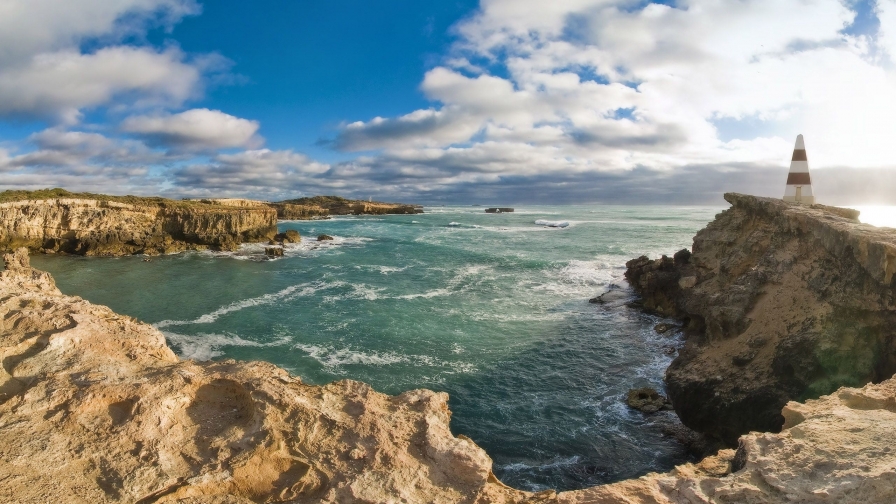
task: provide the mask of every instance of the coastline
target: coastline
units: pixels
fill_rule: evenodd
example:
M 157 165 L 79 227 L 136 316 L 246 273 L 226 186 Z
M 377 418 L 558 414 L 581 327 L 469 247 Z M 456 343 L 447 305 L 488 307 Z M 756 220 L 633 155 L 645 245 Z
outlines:
M 122 501 L 133 495 L 148 502 L 165 502 L 181 497 L 247 499 L 346 502 L 390 499 L 426 487 L 426 497 L 409 499 L 454 502 L 708 502 L 722 498 L 744 502 L 781 502 L 781 491 L 792 501 L 807 502 L 847 496 L 877 503 L 890 496 L 884 491 L 892 486 L 874 484 L 888 478 L 888 459 L 881 450 L 891 435 L 887 398 L 893 396 L 893 381 L 860 389 L 843 389 L 832 396 L 803 405 L 789 404 L 784 414 L 789 419 L 782 434 L 750 434 L 742 438 L 742 449 L 724 451 L 697 464 L 685 464 L 666 474 L 654 474 L 609 485 L 568 492 L 525 493 L 505 487 L 489 473 L 491 465 L 485 453 L 463 438 L 448 439 L 447 417 L 443 415 L 442 435 L 436 435 L 431 420 L 399 423 L 413 430 L 395 437 L 395 424 L 381 427 L 394 434 L 387 437 L 374 436 L 377 453 L 397 453 L 368 460 L 369 451 L 353 452 L 352 445 L 334 445 L 335 451 L 264 452 L 262 459 L 271 461 L 278 470 L 262 464 L 251 454 L 278 444 L 238 433 L 252 425 L 277 426 L 264 432 L 279 432 L 276 420 L 296 407 L 294 392 L 273 407 L 265 402 L 273 391 L 260 383 L 278 387 L 300 382 L 267 363 L 207 362 L 172 361 L 158 345 L 165 345 L 156 330 L 80 300 L 59 295 L 48 287 L 48 276 L 26 268 L 20 255 L 0 280 L 6 299 L 7 320 L 20 320 L 15 326 L 25 329 L 43 321 L 54 324 L 43 340 L 6 330 L 5 337 L 25 338 L 25 347 L 35 348 L 10 371 L 10 377 L 24 383 L 28 375 L 29 392 L 12 396 L 1 407 L 32 415 L 18 424 L 33 430 L 47 421 L 55 424 L 50 431 L 62 436 L 73 434 L 66 425 L 83 434 L 82 423 L 122 432 L 145 436 L 143 415 L 163 419 L 187 410 L 194 412 L 180 428 L 189 436 L 178 449 L 200 450 L 181 467 L 188 473 L 167 472 L 143 479 L 145 487 L 134 487 L 134 480 L 120 480 L 114 475 L 127 473 L 115 464 L 144 464 L 138 453 L 111 451 L 106 437 L 92 441 L 80 437 L 78 443 L 96 443 L 96 455 L 105 462 L 77 477 L 84 488 L 94 488 L 94 501 Z M 302 385 L 314 397 L 330 397 L 339 406 L 310 413 L 307 426 L 282 438 L 286 440 L 303 439 L 304 434 L 354 426 L 368 412 L 389 424 L 398 412 L 415 411 L 411 406 L 381 410 L 369 402 L 379 396 L 356 382 L 341 382 L 324 387 Z M 234 416 L 227 425 L 201 426 L 215 416 L 195 412 L 215 407 L 220 393 L 252 408 L 251 423 Z M 179 379 L 174 389 L 141 385 L 139 391 L 123 386 L 147 371 L 157 380 Z M 404 459 L 400 453 L 419 453 L 400 445 L 402 439 L 424 439 L 446 449 L 426 448 L 420 458 Z M 213 454 L 203 447 L 222 446 L 218 440 L 241 440 L 240 456 L 231 448 L 217 454 L 225 460 L 203 458 Z M 71 311 L 76 328 L 45 315 L 51 304 Z M 9 466 L 14 482 L 33 477 L 31 488 L 44 488 L 37 474 L 23 474 L 24 467 Z M 839 466 L 835 473 L 816 470 L 829 457 L 818 453 L 838 453 Z M 130 342 L 155 348 L 134 355 L 146 355 L 132 362 Z M 165 446 L 139 438 L 150 458 Z M 771 490 L 754 486 L 756 474 L 767 481 L 776 481 Z M 68 365 L 62 375 L 42 370 L 42 365 Z M 847 422 L 857 434 L 846 443 L 842 422 Z M 40 464 L 42 454 L 37 452 L 16 459 Z M 431 406 L 447 413 L 443 396 Z M 60 390 L 57 395 L 33 394 L 30 390 Z M 157 410 L 156 404 L 180 405 L 171 410 Z M 336 459 L 338 470 L 318 465 Z M 353 433 L 325 443 L 357 439 Z M 226 474 L 208 470 L 224 462 Z M 42 306 L 40 318 L 26 306 Z M 107 396 L 115 408 L 95 401 Z M 152 397 L 171 393 L 176 401 Z M 92 378 L 65 381 L 80 373 Z M 410 469 L 403 464 L 419 464 L 428 469 Z M 407 401 L 410 393 L 388 401 Z M 413 433 L 424 425 L 425 438 Z M 295 483 L 286 489 L 276 480 Z M 23 492 L 8 485 L 3 492 Z M 60 413 L 43 418 L 53 408 Z M 48 446 L 68 446 L 61 440 Z M 74 386 L 82 392 L 63 392 Z M 426 486 L 439 480 L 438 488 Z

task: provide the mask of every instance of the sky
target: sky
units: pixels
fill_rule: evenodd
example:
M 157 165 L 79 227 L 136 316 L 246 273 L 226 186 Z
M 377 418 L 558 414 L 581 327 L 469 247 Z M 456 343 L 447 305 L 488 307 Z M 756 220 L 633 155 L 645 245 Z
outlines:
M 382 0 L 375 2 L 340 0 L 0 0 L 0 189 L 64 188 L 75 191 L 179 197 L 242 197 L 277 200 L 321 194 L 429 204 L 619 203 L 624 204 L 723 204 L 722 193 L 729 191 L 781 197 L 796 134 L 804 134 L 816 193 L 821 203 L 865 205 L 896 204 L 896 0 L 562 0 Z

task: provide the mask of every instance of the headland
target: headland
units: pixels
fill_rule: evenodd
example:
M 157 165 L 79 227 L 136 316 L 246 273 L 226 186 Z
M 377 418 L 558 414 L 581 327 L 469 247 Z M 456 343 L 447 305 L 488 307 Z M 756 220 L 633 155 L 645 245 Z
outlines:
M 570 492 L 523 492 L 503 485 L 491 472 L 491 458 L 471 440 L 451 434 L 446 394 L 417 389 L 394 396 L 384 395 L 359 382 L 346 380 L 323 386 L 308 385 L 276 366 L 259 362 L 199 362 L 178 360 L 156 328 L 78 298 L 61 294 L 48 274 L 30 268 L 26 249 L 5 256 L 6 270 L 0 273 L 0 350 L 3 354 L 0 378 L 0 474 L 0 493 L 6 501 L 31 502 L 444 502 L 497 503 L 550 502 L 573 503 L 833 502 L 844 501 L 889 502 L 896 498 L 896 472 L 890 447 L 896 442 L 896 381 L 891 379 L 857 388 L 838 388 L 826 397 L 782 404 L 780 433 L 752 432 L 739 437 L 737 447 L 663 473 Z M 739 279 L 752 268 L 729 269 L 736 247 L 743 251 L 742 262 L 753 253 L 763 257 L 750 243 L 778 243 L 772 224 L 781 224 L 780 237 L 795 233 L 793 259 L 784 263 L 797 280 L 782 279 L 780 295 L 799 300 L 815 275 L 796 258 L 817 239 L 827 242 L 826 254 L 843 265 L 836 277 L 863 280 L 846 293 L 874 301 L 888 278 L 888 231 L 863 226 L 838 210 L 799 207 L 756 198 L 727 195 L 734 206 L 698 235 L 692 256 L 635 265 L 646 285 L 676 285 L 682 290 L 707 289 L 724 274 Z M 643 289 L 645 305 L 675 316 L 679 294 Z M 686 345 L 711 342 L 709 319 L 693 313 L 686 325 L 697 336 Z M 716 373 L 733 380 L 749 362 L 762 362 L 758 355 L 741 367 L 731 359 L 717 361 Z M 708 254 L 713 245 L 729 247 L 721 257 Z M 736 280 L 721 284 L 730 292 L 738 292 Z M 765 284 L 768 298 L 779 283 Z M 785 333 L 769 347 L 783 346 Z M 831 280 L 831 298 L 840 284 Z M 712 396 L 699 398 L 718 407 Z M 678 272 L 675 281 L 662 275 Z M 774 258 L 784 257 L 775 247 Z

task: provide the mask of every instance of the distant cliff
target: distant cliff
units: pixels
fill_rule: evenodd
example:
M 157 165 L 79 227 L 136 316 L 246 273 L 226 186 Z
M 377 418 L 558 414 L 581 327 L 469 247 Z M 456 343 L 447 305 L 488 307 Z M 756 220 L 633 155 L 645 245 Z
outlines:
M 200 249 L 234 250 L 243 242 L 266 241 L 276 234 L 277 212 L 264 204 L 245 200 L 224 200 L 217 202 L 210 200 L 184 201 L 126 196 L 120 197 L 85 193 L 76 194 L 56 189 L 30 192 L 12 191 L 0 192 L 0 249 L 9 250 L 23 246 L 33 251 L 56 252 L 84 255 L 101 255 L 158 254 Z
M 859 224 L 857 211 L 818 205 L 802 206 L 779 200 L 727 193 L 724 198 L 733 205 L 694 237 L 692 254 L 684 250 L 673 257 L 653 260 L 644 257 L 628 262 L 626 276 L 643 300 L 645 309 L 684 320 L 687 343 L 666 372 L 667 390 L 684 425 L 734 444 L 738 436 L 750 431 L 778 431 L 785 422 L 780 409 L 790 400 L 802 400 L 830 393 L 842 386 L 857 386 L 890 378 L 896 371 L 896 230 Z
M 270 205 L 278 210 L 278 218 L 285 220 L 295 220 L 323 218 L 333 215 L 372 215 L 395 214 L 412 214 L 423 213 L 422 206 L 396 203 L 371 202 L 359 200 L 351 200 L 335 196 L 316 196 L 271 203 Z

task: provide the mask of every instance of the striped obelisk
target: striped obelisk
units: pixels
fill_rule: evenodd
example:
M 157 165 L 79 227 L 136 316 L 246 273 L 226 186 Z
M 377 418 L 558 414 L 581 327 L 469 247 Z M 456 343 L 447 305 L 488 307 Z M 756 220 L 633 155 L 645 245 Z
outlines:
M 785 201 L 801 203 L 810 205 L 815 203 L 815 198 L 812 189 L 807 156 L 803 137 L 800 133 L 797 137 L 786 185 L 785 193 L 783 199 Z

